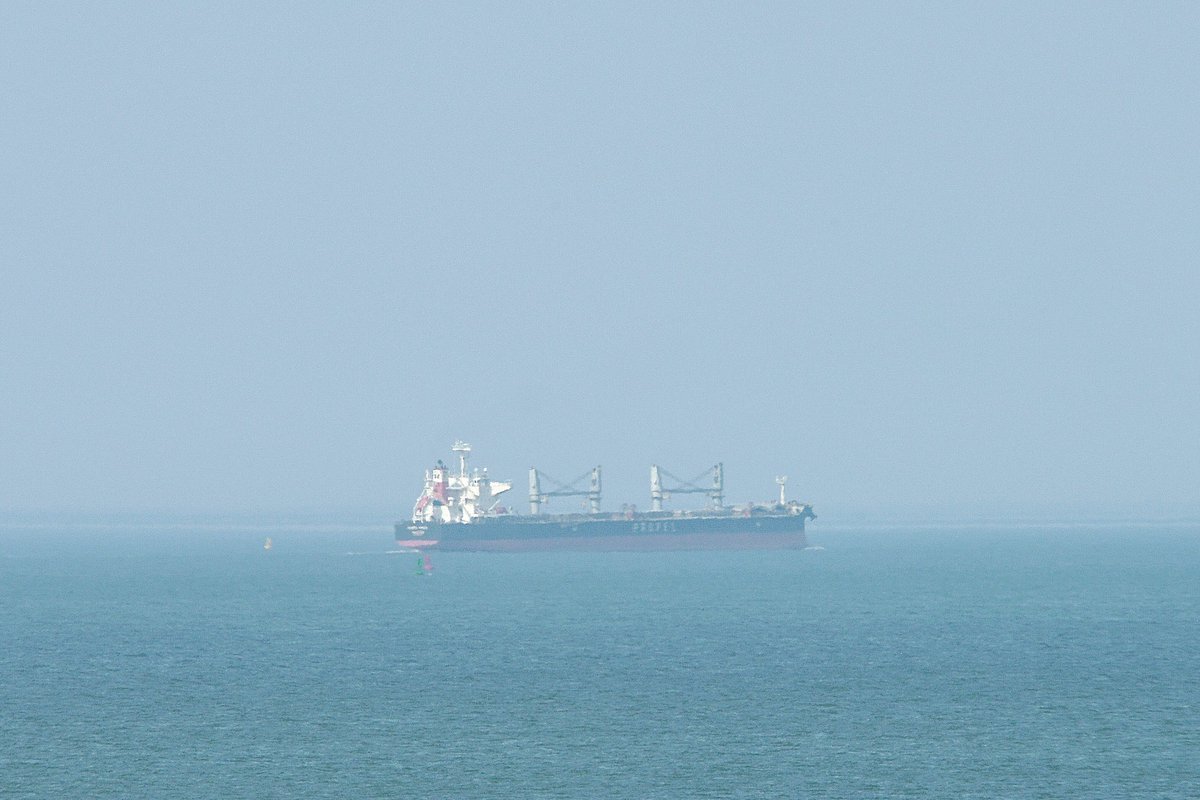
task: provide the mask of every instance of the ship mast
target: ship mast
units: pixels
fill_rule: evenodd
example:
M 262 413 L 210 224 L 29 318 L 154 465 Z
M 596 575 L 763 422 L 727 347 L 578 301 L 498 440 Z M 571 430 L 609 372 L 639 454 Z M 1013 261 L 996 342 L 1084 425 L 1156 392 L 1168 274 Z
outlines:
M 467 476 L 467 471 L 466 466 L 469 455 L 471 451 L 471 446 L 467 443 L 461 440 L 457 440 L 452 447 L 452 451 L 459 454 L 460 464 L 460 478 L 465 480 Z

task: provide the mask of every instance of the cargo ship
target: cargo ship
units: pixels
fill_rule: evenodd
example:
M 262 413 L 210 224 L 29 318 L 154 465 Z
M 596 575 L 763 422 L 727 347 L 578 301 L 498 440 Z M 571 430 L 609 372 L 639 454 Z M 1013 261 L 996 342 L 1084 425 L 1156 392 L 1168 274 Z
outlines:
M 411 520 L 395 523 L 396 546 L 404 549 L 513 552 L 537 550 L 609 550 L 797 549 L 806 547 L 805 521 L 817 518 L 810 504 L 785 499 L 786 477 L 776 477 L 779 494 L 777 502 L 728 506 L 724 504 L 724 469 L 720 462 L 693 480 L 682 481 L 656 465 L 650 467 L 651 510 L 642 512 L 629 504 L 614 512 L 601 511 L 601 467 L 596 467 L 570 483 L 560 483 L 533 467 L 529 473 L 529 514 L 522 514 L 501 504 L 503 495 L 513 488 L 512 482 L 491 480 L 486 469 L 467 469 L 471 446 L 459 440 L 452 449 L 459 459 L 457 472 L 440 460 L 425 474 L 424 487 L 413 508 Z M 579 513 L 545 514 L 544 507 L 552 497 L 585 496 L 587 509 Z M 701 510 L 667 510 L 663 504 L 675 494 L 706 494 L 708 506 Z

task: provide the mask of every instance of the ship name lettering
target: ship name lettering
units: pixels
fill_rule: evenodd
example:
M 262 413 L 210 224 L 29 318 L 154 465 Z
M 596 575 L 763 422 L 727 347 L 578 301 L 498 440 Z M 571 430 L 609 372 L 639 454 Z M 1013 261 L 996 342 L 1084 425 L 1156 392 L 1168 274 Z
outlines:
M 653 522 L 635 522 L 632 526 L 632 532 L 637 533 L 673 532 L 677 530 L 676 525 L 674 521 L 655 521 Z

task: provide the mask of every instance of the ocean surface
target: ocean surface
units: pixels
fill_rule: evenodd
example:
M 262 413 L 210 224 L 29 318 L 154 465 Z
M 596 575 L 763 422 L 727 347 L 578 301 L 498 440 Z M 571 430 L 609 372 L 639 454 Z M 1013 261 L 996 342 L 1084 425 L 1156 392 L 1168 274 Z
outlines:
M 799 552 L 434 554 L 432 577 L 418 576 L 417 555 L 391 552 L 387 529 L 200 527 L 184 524 L 0 527 L 0 797 L 7 798 L 989 798 L 1200 798 L 1200 525 L 916 526 L 892 530 L 809 528 L 814 549 Z

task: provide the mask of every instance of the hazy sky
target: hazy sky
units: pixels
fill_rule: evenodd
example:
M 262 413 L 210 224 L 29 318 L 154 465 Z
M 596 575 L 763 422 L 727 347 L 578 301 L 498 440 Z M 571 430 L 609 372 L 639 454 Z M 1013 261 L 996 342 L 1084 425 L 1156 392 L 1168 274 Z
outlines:
M 647 501 L 650 462 L 686 478 L 723 459 L 731 501 L 770 498 L 778 472 L 830 518 L 864 508 L 1058 509 L 1141 514 L 1200 506 L 1200 7 L 1190 3 L 1071 4 L 518 4 L 0 4 L 0 509 L 409 512 L 424 469 L 461 436 L 495 476 L 515 479 L 519 506 L 531 463 L 562 479 L 604 464 L 607 506 Z

